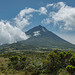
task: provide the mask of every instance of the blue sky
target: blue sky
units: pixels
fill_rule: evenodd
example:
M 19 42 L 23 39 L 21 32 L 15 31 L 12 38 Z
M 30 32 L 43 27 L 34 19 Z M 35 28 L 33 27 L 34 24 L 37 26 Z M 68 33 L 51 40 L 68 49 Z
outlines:
M 25 35 L 24 34 L 23 32 L 28 30 L 35 26 L 40 25 L 44 26 L 49 30 L 55 33 L 66 40 L 74 44 L 75 44 L 75 21 L 74 23 L 75 15 L 75 0 L 60 0 L 62 1 L 58 0 L 0 0 L 0 32 L 1 30 L 0 35 L 1 33 L 0 37 L 1 37 L 0 39 L 2 43 L 0 44 L 11 43 L 22 40 L 24 40 L 24 36 L 26 40 L 29 37 Z M 17 39 L 13 38 L 17 35 L 18 37 Z M 3 37 L 7 36 L 7 38 L 8 39 L 4 40 L 5 38 Z M 17 34 L 21 33 L 21 36 L 20 36 Z M 13 31 L 14 33 L 10 32 Z M 14 34 L 15 32 L 16 34 Z M 4 34 L 6 35 L 3 35 Z M 12 40 L 14 41 L 11 41 Z
M 60 0 L 0 0 L 0 19 L 10 19 L 15 17 L 20 11 L 26 7 L 36 8 L 36 9 L 42 6 L 46 6 L 46 4 L 47 4 L 51 3 L 49 4 L 54 3 L 60 2 Z M 75 0 L 61 0 L 62 2 L 66 2 L 67 5 L 75 7 Z

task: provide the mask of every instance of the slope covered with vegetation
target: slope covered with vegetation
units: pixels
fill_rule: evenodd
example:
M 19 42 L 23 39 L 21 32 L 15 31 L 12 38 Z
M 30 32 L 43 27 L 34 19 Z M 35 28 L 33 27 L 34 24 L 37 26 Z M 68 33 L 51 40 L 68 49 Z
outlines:
M 31 52 L 27 52 L 26 54 L 26 52 L 22 54 L 12 53 L 1 54 L 0 57 L 1 61 L 0 59 L 0 75 L 75 75 L 75 52 L 65 51 L 61 52 L 63 51 L 53 50 L 55 51 L 47 52 L 33 52 L 35 53 Z

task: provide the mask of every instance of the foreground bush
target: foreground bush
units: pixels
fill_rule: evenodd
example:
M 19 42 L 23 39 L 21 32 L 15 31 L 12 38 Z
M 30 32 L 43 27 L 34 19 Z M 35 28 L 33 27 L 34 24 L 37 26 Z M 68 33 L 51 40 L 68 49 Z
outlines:
M 46 60 L 43 61 L 43 68 L 44 68 L 43 72 L 46 73 L 55 73 L 56 74 L 59 69 L 64 68 L 69 64 L 69 58 L 71 61 L 70 57 L 72 56 L 72 53 L 68 51 L 66 52 L 53 51 L 49 53 L 46 59 Z
M 69 61 L 71 65 L 75 66 L 75 56 L 72 56 Z
M 17 56 L 13 56 L 9 58 L 9 62 L 10 61 L 8 65 L 9 68 L 12 68 L 18 70 L 24 69 L 26 64 L 26 57 L 24 56 L 19 56 L 21 57 Z
M 48 55 L 48 52 L 45 56 L 45 53 L 41 54 L 42 53 L 31 53 L 33 54 L 29 53 L 29 58 L 28 56 L 28 52 L 27 54 L 27 58 L 24 54 L 22 55 L 23 54 L 19 55 L 11 56 L 9 59 L 9 61 L 8 68 L 16 71 L 22 71 L 26 74 L 25 75 L 31 74 L 29 75 L 41 75 L 39 74 L 44 75 L 70 75 L 68 74 L 73 75 L 74 75 L 75 68 L 74 64 L 75 66 L 74 62 L 75 64 L 75 59 L 74 55 L 71 55 L 73 54 L 69 51 L 66 51 L 62 52 L 55 50 L 57 51 L 51 51 Z
M 72 74 L 75 72 L 75 67 L 71 65 L 67 65 L 69 66 L 66 66 L 67 71 Z

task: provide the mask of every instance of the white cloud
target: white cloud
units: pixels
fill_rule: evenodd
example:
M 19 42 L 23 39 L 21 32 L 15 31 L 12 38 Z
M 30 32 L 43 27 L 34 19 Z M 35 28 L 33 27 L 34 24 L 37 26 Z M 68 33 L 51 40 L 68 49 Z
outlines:
M 41 23 L 46 25 L 51 23 L 51 20 L 48 18 L 44 19 L 41 21 Z
M 26 26 L 30 24 L 29 20 L 34 16 L 30 13 L 36 12 L 38 11 L 32 8 L 26 8 L 20 11 L 20 13 L 15 17 L 17 18 L 14 18 L 16 26 L 21 29 L 22 29 Z
M 51 22 L 55 23 L 53 24 L 57 26 L 61 29 L 68 30 L 75 30 L 75 7 L 72 7 L 67 5 L 63 2 L 59 2 L 57 3 L 56 3 L 52 5 L 55 10 L 55 11 L 53 11 L 49 13 L 47 18 L 42 21 L 42 23 L 47 24 L 51 23 Z M 47 4 L 47 8 L 49 5 L 50 4 Z M 56 11 L 56 10 L 57 10 L 58 11 Z
M 25 18 L 20 19 L 16 18 L 15 17 L 15 22 L 17 27 L 20 29 L 22 29 L 26 26 L 30 24 L 30 22 Z
M 23 18 L 26 14 L 30 14 L 31 13 L 36 12 L 38 11 L 32 8 L 26 8 L 22 10 L 21 10 L 19 14 L 18 15 L 19 18 Z
M 55 8 L 59 9 L 65 7 L 67 5 L 63 2 L 58 2 L 59 3 L 55 3 L 53 6 L 53 8 Z
M 32 32 L 35 34 L 32 36 L 36 36 L 36 37 L 40 35 L 40 31 L 39 31 Z
M 47 4 L 46 6 L 47 8 L 53 6 L 55 4 Z
M 47 13 L 47 9 L 45 7 L 41 7 L 39 8 L 40 16 L 42 14 L 46 14 Z
M 1 20 L 0 23 L 0 45 L 8 43 L 13 43 L 19 41 L 28 39 L 28 36 L 21 30 L 15 26 L 14 28 L 10 23 L 11 22 Z
M 59 10 L 57 11 L 59 12 L 56 12 L 52 15 L 51 16 L 53 20 L 55 23 L 61 25 L 58 27 L 62 26 L 60 27 L 63 28 L 65 30 L 75 30 L 75 8 L 73 7 L 71 7 L 67 5 L 62 2 L 61 2 L 57 3 L 57 6 L 61 5 L 59 6 L 61 6 Z
M 26 8 L 20 11 L 20 12 L 14 19 L 15 23 L 18 28 L 22 29 L 26 26 L 31 24 L 30 20 L 33 16 L 32 13 L 36 13 L 34 12 L 41 14 L 39 15 L 46 14 L 47 13 L 47 9 L 44 7 L 40 7 L 39 10 L 38 10 L 31 8 Z

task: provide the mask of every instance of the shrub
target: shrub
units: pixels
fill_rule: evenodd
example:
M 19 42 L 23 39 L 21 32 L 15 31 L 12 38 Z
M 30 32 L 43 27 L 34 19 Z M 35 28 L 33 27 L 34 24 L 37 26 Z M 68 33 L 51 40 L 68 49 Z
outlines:
M 8 67 L 11 68 L 18 70 L 21 70 L 25 68 L 26 66 L 26 58 L 27 57 L 23 56 L 18 57 L 20 56 L 13 56 L 9 58 L 10 62 L 8 63 Z
M 20 59 L 20 61 L 26 61 L 26 57 L 25 56 L 21 56 Z
M 73 54 L 69 51 L 68 51 L 66 52 L 65 53 L 65 58 L 69 59 L 72 55 Z
M 66 69 L 59 69 L 57 73 L 57 75 L 70 75 Z
M 52 73 L 56 71 L 60 68 L 60 62 L 59 58 L 60 58 L 58 54 L 54 52 L 50 52 L 47 57 L 47 58 L 43 63 L 43 67 L 47 70 L 45 71 L 50 73 L 51 72 Z
M 9 58 L 11 62 L 14 61 L 18 61 L 18 56 L 13 56 Z
M 69 61 L 71 65 L 75 66 L 75 56 L 72 56 Z
M 9 58 L 11 62 L 11 64 L 16 65 L 17 64 L 19 59 L 18 56 L 13 56 Z
M 67 65 L 69 66 L 66 66 L 67 71 L 70 73 L 74 73 L 75 69 L 75 67 L 71 65 Z

